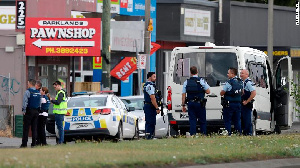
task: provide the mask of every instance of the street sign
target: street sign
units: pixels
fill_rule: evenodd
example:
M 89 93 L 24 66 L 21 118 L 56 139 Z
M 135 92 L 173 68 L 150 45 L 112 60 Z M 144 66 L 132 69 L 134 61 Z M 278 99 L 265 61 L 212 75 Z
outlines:
M 93 57 L 93 69 L 102 69 L 102 57 Z
M 140 54 L 138 57 L 138 69 L 146 69 L 146 60 L 147 54 Z
M 26 10 L 26 1 L 24 0 L 17 0 L 16 3 L 16 30 L 19 31 L 23 31 L 24 33 L 25 26 Z
M 25 45 L 25 52 L 27 56 L 100 56 L 100 45 L 101 23 L 101 18 L 26 18 L 25 37 L 26 44 Z
M 161 48 L 161 45 L 157 44 L 158 43 L 151 42 L 151 46 L 150 55 L 151 55 L 155 52 L 160 48 Z

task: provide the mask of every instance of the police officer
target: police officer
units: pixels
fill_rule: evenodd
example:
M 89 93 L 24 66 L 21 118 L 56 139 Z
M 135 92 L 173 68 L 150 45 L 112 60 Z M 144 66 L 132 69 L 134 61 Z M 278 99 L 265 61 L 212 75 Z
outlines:
M 221 105 L 223 105 L 223 119 L 225 124 L 225 128 L 228 132 L 228 135 L 231 135 L 231 122 L 233 122 L 235 130 L 240 134 L 241 134 L 241 100 L 242 88 L 243 88 L 241 79 L 237 77 L 237 69 L 235 68 L 229 68 L 227 75 L 229 80 L 224 85 L 222 91 L 221 89 L 220 95 L 225 97 L 224 98 L 226 103 Z
M 31 147 L 35 147 L 36 146 L 37 128 L 37 121 L 39 113 L 40 103 L 41 96 L 39 91 L 35 88 L 36 81 L 34 79 L 30 79 L 29 81 L 28 79 L 28 89 L 25 91 L 23 99 L 22 111 L 24 115 L 23 118 L 23 132 L 22 143 L 20 147 L 23 148 L 27 147 L 28 138 L 29 128 L 31 125 L 32 136 L 32 140 Z
M 37 80 L 35 86 L 36 90 L 39 90 L 40 91 L 42 87 L 42 84 L 40 80 Z
M 41 108 L 39 112 L 38 120 L 38 124 L 37 132 L 38 130 L 37 139 L 37 145 L 41 145 L 43 146 L 47 145 L 46 139 L 45 128 L 47 120 L 49 107 L 50 103 L 50 94 L 48 92 L 48 88 L 46 87 L 42 87 L 40 91 L 41 95 Z
M 155 130 L 156 120 L 156 114 L 159 114 L 160 112 L 160 108 L 159 110 L 158 105 L 156 99 L 156 87 L 154 81 L 155 83 L 156 78 L 156 74 L 153 72 L 148 72 L 147 77 L 147 81 L 144 85 L 143 91 L 144 93 L 144 105 L 145 121 L 146 121 L 145 125 L 146 139 L 153 139 Z
M 200 133 L 204 135 L 206 135 L 206 108 L 205 110 L 206 99 L 204 99 L 205 93 L 209 95 L 210 91 L 209 87 L 210 87 L 204 79 L 200 77 L 198 77 L 198 71 L 196 67 L 192 66 L 190 69 L 191 77 L 185 81 L 183 85 L 182 96 L 182 111 L 186 113 L 186 108 L 185 101 L 187 100 L 188 107 L 188 111 L 190 126 L 190 135 L 194 135 L 196 134 L 196 130 L 197 118 L 200 123 Z
M 56 97 L 51 100 L 51 103 L 53 103 L 53 112 L 55 115 L 55 121 L 58 131 L 59 135 L 58 144 L 62 144 L 64 141 L 64 134 L 63 125 L 64 117 L 67 112 L 67 108 L 66 95 L 64 91 L 65 90 L 62 90 L 61 82 L 59 81 L 55 81 L 53 84 L 53 86 L 57 92 L 57 93 Z
M 252 135 L 252 117 L 251 119 L 252 113 L 253 103 L 252 101 L 256 95 L 256 91 L 253 83 L 249 77 L 249 71 L 245 69 L 243 69 L 240 74 L 240 76 L 243 81 L 243 85 L 244 91 L 242 97 L 241 117 L 242 121 L 242 125 L 243 135 Z

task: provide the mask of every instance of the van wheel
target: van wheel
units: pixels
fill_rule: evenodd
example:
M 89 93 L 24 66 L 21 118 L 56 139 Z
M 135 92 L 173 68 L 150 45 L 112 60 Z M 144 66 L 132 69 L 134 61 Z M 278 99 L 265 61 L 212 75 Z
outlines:
M 115 137 L 115 142 L 120 141 L 124 140 L 123 139 L 123 133 L 122 124 L 120 123 L 119 122 L 118 131 Z
M 170 124 L 169 127 L 169 136 L 174 137 L 175 135 L 175 138 L 178 134 L 178 130 L 175 130 Z

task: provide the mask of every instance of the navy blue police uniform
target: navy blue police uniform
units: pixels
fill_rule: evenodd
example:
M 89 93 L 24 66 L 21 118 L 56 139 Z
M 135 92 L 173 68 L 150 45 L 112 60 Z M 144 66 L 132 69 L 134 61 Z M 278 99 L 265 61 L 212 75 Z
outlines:
M 47 145 L 46 139 L 45 128 L 47 120 L 48 115 L 48 111 L 50 104 L 50 100 L 48 96 L 46 95 L 42 95 L 42 99 L 43 98 L 45 99 L 45 103 L 41 103 L 41 108 L 39 113 L 37 127 L 38 125 L 37 132 L 38 130 L 37 139 L 37 144 L 42 145 Z
M 252 114 L 253 103 L 251 102 L 247 103 L 249 104 L 243 105 L 243 103 L 241 109 L 241 113 L 242 125 L 243 135 L 252 135 L 252 116 L 251 118 Z M 252 91 L 256 90 L 255 89 L 253 82 L 252 83 L 251 79 L 247 78 L 244 82 L 243 86 L 244 88 L 244 93 L 242 96 L 242 102 L 249 99 L 250 96 Z
M 204 98 L 205 94 L 205 89 L 206 91 L 209 87 L 209 86 L 202 77 L 198 77 L 196 74 L 189 79 L 186 80 L 183 85 L 183 89 L 182 93 L 187 93 L 187 98 L 186 96 L 188 107 L 188 111 L 190 126 L 190 135 L 196 135 L 196 131 L 197 119 L 200 124 L 200 133 L 204 135 L 206 135 L 206 113 L 205 104 L 206 102 Z
M 144 104 L 145 122 L 146 120 L 145 127 L 146 139 L 151 139 L 154 137 L 156 121 L 156 108 L 152 104 L 151 100 L 150 95 L 155 95 L 156 91 L 156 86 L 153 82 L 149 81 L 147 81 L 144 85 L 143 91 L 144 93 Z
M 27 89 L 24 95 L 23 101 L 23 105 L 22 109 L 23 113 L 25 113 L 23 117 L 23 132 L 22 143 L 21 147 L 27 147 L 28 138 L 29 128 L 31 125 L 32 137 L 32 143 L 31 145 L 32 147 L 36 145 L 37 129 L 37 121 L 39 113 L 40 104 L 41 94 L 40 96 L 40 91 L 35 89 L 34 87 Z
M 224 98 L 227 102 L 226 106 L 223 106 L 223 118 L 225 126 L 225 128 L 228 132 L 228 135 L 231 135 L 231 123 L 233 122 L 235 130 L 240 134 L 241 134 L 241 97 L 243 85 L 241 79 L 239 79 L 236 75 L 235 77 L 228 80 L 225 84 L 223 88 L 223 89 L 225 92 Z

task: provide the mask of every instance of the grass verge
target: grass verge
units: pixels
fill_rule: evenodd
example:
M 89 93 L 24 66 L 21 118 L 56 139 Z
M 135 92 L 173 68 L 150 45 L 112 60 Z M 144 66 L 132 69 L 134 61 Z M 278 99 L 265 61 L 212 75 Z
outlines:
M 100 143 L 96 142 L 77 143 L 68 145 L 39 147 L 38 148 L 16 149 L 0 149 L 0 167 L 79 167 L 155 167 L 202 164 L 227 162 L 251 160 L 260 160 L 277 158 L 296 157 L 300 157 L 300 134 L 290 134 L 288 135 L 268 135 L 252 137 L 238 136 L 218 136 L 191 138 L 174 138 L 153 140 L 125 141 L 117 143 L 113 143 L 106 141 Z

